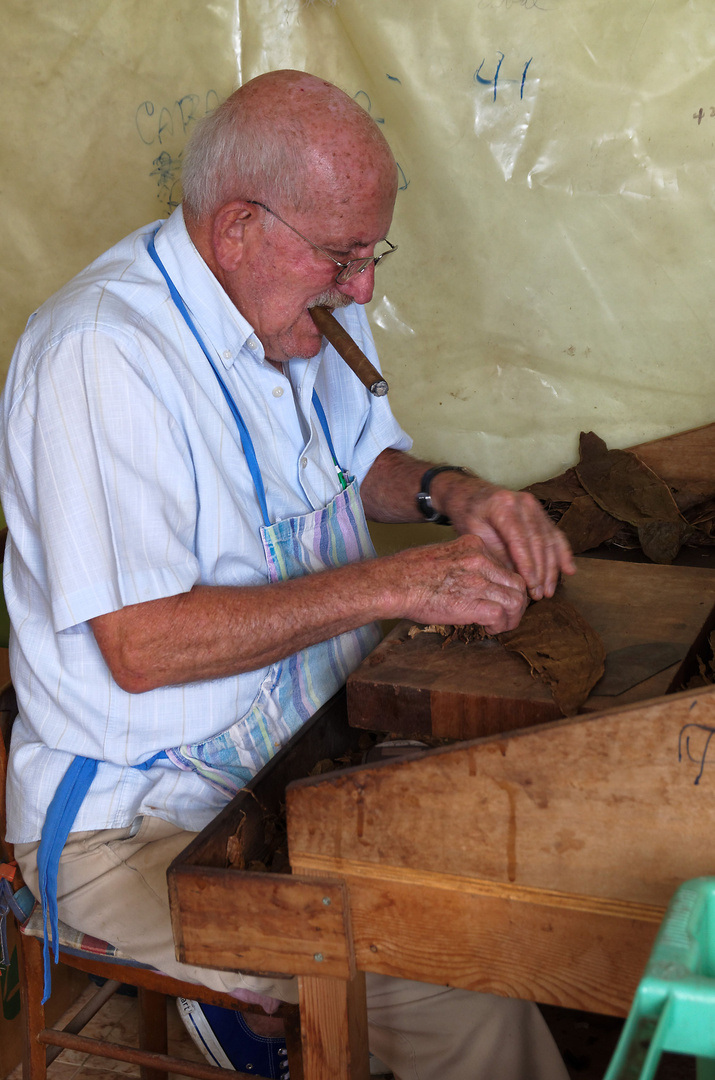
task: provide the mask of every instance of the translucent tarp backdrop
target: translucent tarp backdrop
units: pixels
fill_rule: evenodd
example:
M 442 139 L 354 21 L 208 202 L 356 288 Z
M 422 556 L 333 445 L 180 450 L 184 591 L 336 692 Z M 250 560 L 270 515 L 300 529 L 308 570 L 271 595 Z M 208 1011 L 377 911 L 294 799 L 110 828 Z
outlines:
M 575 459 L 578 431 L 594 429 L 612 445 L 625 445 L 715 420 L 715 305 L 712 300 L 713 214 L 715 207 L 715 14 L 711 0 L 286 0 L 176 0 L 4 0 L 3 71 L 6 80 L 2 172 L 2 371 L 30 310 L 121 235 L 168 211 L 181 195 L 177 180 L 182 149 L 193 122 L 240 82 L 274 67 L 298 67 L 326 77 L 357 98 L 381 125 L 399 160 L 401 183 L 391 237 L 401 251 L 380 270 L 370 312 L 395 411 L 424 457 L 470 465 L 493 480 L 519 486 L 559 471 Z

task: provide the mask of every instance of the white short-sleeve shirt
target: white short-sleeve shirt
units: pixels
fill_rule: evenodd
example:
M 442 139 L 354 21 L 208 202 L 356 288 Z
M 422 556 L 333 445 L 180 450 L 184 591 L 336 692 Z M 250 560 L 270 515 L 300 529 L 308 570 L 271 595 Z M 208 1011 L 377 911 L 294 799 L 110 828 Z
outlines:
M 188 829 L 201 829 L 221 807 L 223 798 L 194 773 L 182 772 L 164 760 L 144 772 L 129 767 L 170 746 L 201 741 L 226 729 L 250 707 L 265 670 L 133 695 L 122 691 L 111 677 L 86 620 L 125 606 L 186 592 L 196 585 L 261 584 L 267 577 L 260 535 L 261 513 L 234 421 L 209 363 L 168 294 L 167 285 L 146 251 L 149 238 L 156 232 L 156 248 L 240 410 L 255 445 L 272 522 L 325 506 L 339 490 L 334 463 L 311 401 L 314 385 L 324 406 L 340 466 L 361 481 L 384 448 L 410 449 L 411 441 L 393 418 L 386 398 L 373 398 L 329 345 L 311 360 L 292 359 L 284 376 L 265 360 L 261 345 L 188 238 L 180 207 L 164 225 L 158 221 L 124 239 L 69 283 L 33 315 L 16 349 L 0 405 L 0 496 L 10 531 L 4 566 L 4 587 L 12 622 L 11 669 L 21 711 L 14 727 L 8 782 L 9 839 L 15 843 L 38 840 L 48 803 L 73 756 L 80 754 L 103 762 L 72 829 L 124 828 L 139 814 L 158 815 Z M 336 315 L 377 367 L 377 358 L 364 310 L 353 304 Z

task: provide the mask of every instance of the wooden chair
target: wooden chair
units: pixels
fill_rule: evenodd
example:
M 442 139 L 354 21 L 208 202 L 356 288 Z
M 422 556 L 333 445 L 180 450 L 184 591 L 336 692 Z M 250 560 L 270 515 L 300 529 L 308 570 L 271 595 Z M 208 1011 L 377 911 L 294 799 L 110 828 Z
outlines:
M 41 1001 L 43 989 L 42 941 L 20 932 L 18 949 L 20 956 L 20 984 L 23 1024 L 23 1080 L 45 1080 L 47 1065 L 66 1048 L 140 1065 L 141 1080 L 165 1080 L 169 1072 L 209 1080 L 237 1080 L 245 1074 L 167 1055 L 167 997 L 184 997 L 243 1012 L 262 1012 L 261 1008 L 238 1001 L 229 995 L 168 977 L 148 968 L 101 958 L 91 953 L 76 955 L 60 948 L 61 962 L 81 971 L 108 980 L 63 1031 L 47 1027 Z M 80 1035 L 82 1028 L 122 984 L 137 988 L 139 1011 L 139 1049 Z M 5 786 L 7 757 L 12 723 L 18 712 L 14 690 L 9 684 L 0 693 L 0 862 L 12 863 L 12 848 L 5 840 Z M 283 1003 L 275 1015 L 284 1018 L 291 1080 L 303 1080 L 301 1040 L 298 1006 Z M 17 869 L 14 884 L 20 882 Z M 253 1075 L 250 1080 L 262 1080 Z

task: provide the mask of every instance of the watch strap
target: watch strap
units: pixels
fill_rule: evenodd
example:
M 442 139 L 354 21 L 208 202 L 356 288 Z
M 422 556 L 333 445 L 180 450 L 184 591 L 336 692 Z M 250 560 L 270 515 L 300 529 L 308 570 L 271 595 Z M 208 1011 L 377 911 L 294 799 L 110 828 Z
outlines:
M 443 465 L 431 468 L 425 472 L 421 480 L 420 489 L 416 496 L 417 507 L 425 520 L 431 523 L 441 525 L 450 525 L 451 521 L 449 517 L 440 513 L 434 508 L 430 494 L 430 486 L 434 477 L 443 471 L 454 471 L 469 475 L 469 470 L 463 467 L 448 465 Z

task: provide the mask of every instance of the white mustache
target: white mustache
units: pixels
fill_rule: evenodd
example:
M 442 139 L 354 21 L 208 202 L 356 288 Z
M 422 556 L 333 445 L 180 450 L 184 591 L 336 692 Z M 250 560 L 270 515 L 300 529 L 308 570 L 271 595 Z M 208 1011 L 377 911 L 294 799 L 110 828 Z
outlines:
M 308 304 L 308 308 L 319 306 L 323 306 L 333 309 L 346 307 L 352 304 L 354 300 L 345 294 L 329 288 Z

